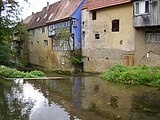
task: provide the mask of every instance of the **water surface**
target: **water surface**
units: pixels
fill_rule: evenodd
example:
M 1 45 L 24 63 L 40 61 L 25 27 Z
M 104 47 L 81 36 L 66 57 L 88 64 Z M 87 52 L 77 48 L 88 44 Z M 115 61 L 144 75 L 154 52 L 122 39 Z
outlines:
M 85 77 L 83 78 L 69 78 L 53 80 L 28 80 L 18 79 L 13 82 L 8 82 L 1 80 L 0 85 L 0 120 L 160 120 L 160 91 L 158 88 L 143 86 L 135 86 L 120 84 L 110 83 L 101 79 L 97 77 Z

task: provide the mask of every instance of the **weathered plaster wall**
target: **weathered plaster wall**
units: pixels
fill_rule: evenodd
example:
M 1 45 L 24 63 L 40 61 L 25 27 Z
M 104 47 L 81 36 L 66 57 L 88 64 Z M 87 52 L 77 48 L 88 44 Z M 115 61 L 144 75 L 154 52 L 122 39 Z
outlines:
M 45 28 L 45 33 L 42 33 L 41 30 L 43 28 L 38 28 L 34 29 L 35 31 L 35 35 L 32 34 L 32 30 L 30 30 L 31 36 L 30 40 L 29 41 L 29 59 L 30 63 L 36 65 L 43 66 L 51 68 L 53 67 L 52 63 L 54 58 L 53 59 L 54 53 L 52 51 L 52 47 L 51 40 L 52 39 L 48 38 L 48 30 L 46 26 Z M 44 40 L 48 40 L 48 46 L 45 46 L 44 41 Z M 55 59 L 54 61 L 56 61 Z
M 104 71 L 115 64 L 119 63 L 123 64 L 125 57 L 126 54 L 134 54 L 135 47 L 134 39 L 135 41 L 135 30 L 133 27 L 133 23 L 132 19 L 133 15 L 133 9 L 132 2 L 128 4 L 121 5 L 100 9 L 96 10 L 97 14 L 97 18 L 96 20 L 92 20 L 92 16 L 91 11 L 87 11 L 85 8 L 82 12 L 82 23 L 84 22 L 84 24 L 82 24 L 82 36 L 83 41 L 82 45 L 83 51 L 83 56 L 85 56 L 84 63 L 84 69 L 85 71 L 100 72 Z M 114 19 L 119 19 L 119 24 L 120 22 L 119 28 L 119 32 L 112 32 L 112 20 L 116 20 Z M 95 39 L 95 33 L 99 33 L 100 35 L 100 39 Z
M 146 43 L 145 38 L 145 29 L 138 29 L 140 30 L 136 30 L 136 36 L 135 40 L 136 42 L 135 47 L 136 45 L 135 50 L 135 65 L 140 65 L 155 66 L 160 66 L 160 44 L 158 43 Z

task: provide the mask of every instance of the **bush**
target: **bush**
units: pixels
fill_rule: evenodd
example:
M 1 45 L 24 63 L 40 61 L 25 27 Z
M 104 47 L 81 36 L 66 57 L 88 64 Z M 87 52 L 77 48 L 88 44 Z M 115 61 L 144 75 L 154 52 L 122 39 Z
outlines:
M 115 82 L 118 82 L 130 84 L 143 84 L 152 85 L 150 84 L 155 85 L 160 85 L 160 68 L 156 67 L 137 66 L 128 67 L 120 65 L 116 65 L 114 66 L 101 75 L 101 78 L 107 80 Z
M 17 69 L 5 67 L 6 66 L 0 66 L 0 76 L 8 78 L 31 78 L 44 77 L 45 76 L 43 72 L 37 70 L 29 72 L 25 72 L 19 71 Z

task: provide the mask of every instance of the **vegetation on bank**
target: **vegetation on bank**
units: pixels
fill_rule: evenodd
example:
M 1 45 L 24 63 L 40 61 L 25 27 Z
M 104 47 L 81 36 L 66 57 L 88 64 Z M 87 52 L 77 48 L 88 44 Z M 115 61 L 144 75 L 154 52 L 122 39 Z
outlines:
M 160 67 L 154 67 L 138 66 L 128 66 L 116 65 L 114 66 L 102 74 L 101 73 L 101 78 L 109 81 L 124 83 L 130 84 L 147 85 L 153 85 L 160 86 Z
M 18 71 L 17 69 L 13 68 L 6 67 L 4 66 L 0 66 L 0 75 L 1 77 L 10 78 L 34 78 L 43 77 L 46 75 L 41 71 L 36 70 L 29 72 Z

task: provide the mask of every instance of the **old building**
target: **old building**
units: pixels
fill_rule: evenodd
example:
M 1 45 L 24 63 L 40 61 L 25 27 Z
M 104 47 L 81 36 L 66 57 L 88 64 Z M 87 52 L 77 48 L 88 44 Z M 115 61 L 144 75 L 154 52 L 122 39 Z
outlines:
M 135 46 L 135 64 L 144 64 L 150 66 L 160 66 L 160 1 L 158 0 L 134 0 L 133 2 L 134 10 L 133 21 L 133 25 L 136 30 L 136 35 L 135 41 L 136 39 Z
M 48 36 L 48 26 L 46 25 L 46 21 L 48 21 L 51 17 L 54 12 L 56 12 L 56 9 L 60 2 L 57 2 L 50 5 L 47 2 L 47 6 L 42 9 L 42 11 L 35 13 L 34 12 L 33 18 L 29 21 L 28 28 L 28 29 L 30 33 L 30 38 L 28 42 L 29 44 L 29 63 L 34 65 L 43 66 L 49 68 L 53 68 L 55 65 L 54 52 L 52 50 L 51 40 Z
M 84 5 L 85 0 L 62 0 L 58 7 L 57 6 L 56 12 L 52 14 L 51 18 L 47 21 L 48 26 L 49 24 L 48 31 L 48 35 L 52 40 L 52 50 L 54 51 L 55 55 L 54 59 L 57 61 L 57 65 L 59 65 L 55 67 L 66 68 L 72 68 L 72 65 L 70 61 L 71 56 L 70 52 L 72 52 L 76 50 L 81 49 L 81 10 L 83 3 Z
M 109 68 L 115 64 L 132 65 L 140 65 L 155 66 L 159 66 L 160 64 L 160 18 L 159 20 L 160 15 L 159 11 L 160 1 L 156 0 L 108 0 L 101 1 L 97 0 L 91 1 L 93 0 L 87 0 L 83 7 L 82 12 L 82 50 L 84 58 L 84 71 L 92 71 L 99 72 L 104 71 Z
M 82 11 L 82 51 L 84 58 L 83 60 L 84 64 L 84 70 L 87 71 L 96 72 L 100 72 L 104 71 L 109 68 L 115 64 L 120 64 L 133 65 L 134 63 L 135 40 L 135 30 L 133 27 L 133 3 L 129 0 L 107 0 L 101 1 L 97 0 L 91 1 L 93 0 L 87 0 L 87 1 L 84 5 Z

